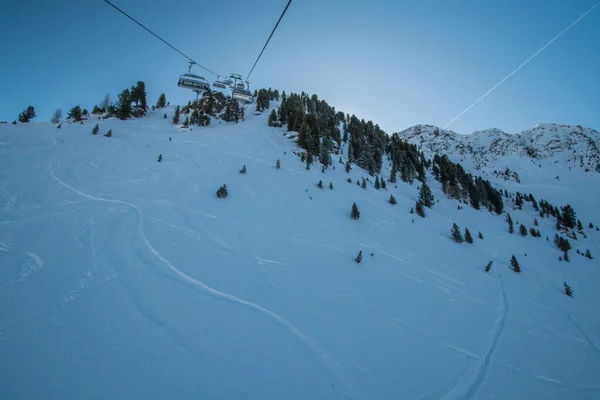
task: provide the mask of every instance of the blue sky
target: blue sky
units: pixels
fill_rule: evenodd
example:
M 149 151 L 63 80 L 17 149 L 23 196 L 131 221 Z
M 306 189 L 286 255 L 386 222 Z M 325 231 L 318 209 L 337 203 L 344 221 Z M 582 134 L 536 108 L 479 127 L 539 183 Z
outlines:
M 595 4 L 598 0 L 509 0 L 501 1 L 467 0 L 346 1 L 294 0 L 250 79 L 252 88 L 270 87 L 282 90 L 314 92 L 337 109 L 373 121 L 390 133 L 421 123 L 443 126 Z M 175 85 L 179 75 L 187 70 L 187 60 L 100 0 L 33 1 L 4 4 L 0 20 L 0 120 L 11 121 L 30 104 L 37 109 L 37 121 L 48 120 L 56 107 L 66 111 L 76 104 L 90 109 L 108 93 L 113 101 L 119 92 L 141 80 L 146 83 L 150 105 L 163 91 L 171 103 L 186 103 L 195 95 Z M 600 5 L 588 15 L 448 128 L 463 133 L 494 127 L 510 132 L 517 132 L 545 122 L 580 124 L 600 131 Z M 236 72 L 247 75 L 287 0 L 176 1 L 159 3 L 140 0 L 113 0 L 119 6 L 201 64 L 221 73 Z

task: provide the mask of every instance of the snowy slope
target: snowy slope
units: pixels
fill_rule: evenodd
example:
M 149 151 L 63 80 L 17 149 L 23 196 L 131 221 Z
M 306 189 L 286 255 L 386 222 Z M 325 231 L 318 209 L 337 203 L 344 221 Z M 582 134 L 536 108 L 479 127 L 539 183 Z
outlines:
M 293 153 L 295 146 L 282 129 L 266 127 L 268 111 L 238 124 L 214 122 L 209 128 L 177 129 L 158 111 L 136 121 L 100 120 L 101 134 L 112 128 L 113 138 L 90 135 L 94 120 L 81 124 L 64 124 L 60 130 L 48 123 L 0 126 L 0 398 L 42 398 L 321 399 L 352 398 L 375 399 L 483 399 L 490 398 L 597 399 L 600 394 L 600 323 L 597 261 L 574 254 L 575 247 L 600 257 L 600 233 L 586 228 L 587 237 L 573 243 L 571 263 L 558 262 L 559 251 L 543 237 L 554 234 L 553 220 L 540 220 L 541 239 L 508 234 L 503 218 L 447 200 L 437 182 L 429 179 L 438 202 L 424 220 L 408 212 L 417 198 L 417 185 L 388 185 L 388 191 L 362 190 L 355 182 L 367 174 L 355 166 L 348 176 L 341 165 L 322 174 L 316 164 L 309 172 Z M 473 244 L 454 244 L 448 235 L 453 222 L 485 236 Z M 530 225 L 536 214 L 527 203 L 523 211 L 511 211 L 514 220 Z M 597 215 L 593 208 L 575 207 L 585 225 Z M 520 261 L 523 273 L 517 274 L 507 267 L 513 253 Z M 221 184 L 227 184 L 229 197 L 219 200 L 214 194 Z M 358 222 L 349 217 L 352 202 L 356 202 L 362 215 Z M 561 293 L 564 280 L 574 288 L 574 299 Z M 386 203 L 391 192 L 399 199 L 396 206 Z M 364 251 L 361 265 L 353 262 L 359 250 Z M 557 191 L 563 182 L 543 181 Z M 594 203 L 600 200 L 598 189 L 589 192 Z M 494 266 L 488 274 L 482 268 L 491 260 Z M 327 189 L 315 187 L 321 178 Z M 245 163 L 248 173 L 238 173 Z M 274 169 L 279 157 L 282 169 Z

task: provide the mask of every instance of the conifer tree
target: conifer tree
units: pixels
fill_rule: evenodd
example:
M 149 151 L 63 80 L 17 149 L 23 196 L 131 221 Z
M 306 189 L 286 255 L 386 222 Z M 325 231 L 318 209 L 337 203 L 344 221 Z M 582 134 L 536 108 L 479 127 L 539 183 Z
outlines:
M 535 226 L 539 226 L 539 222 L 538 222 L 537 218 L 534 218 L 533 225 Z
M 520 235 L 523 236 L 527 236 L 527 228 L 522 224 L 521 223 L 519 227 Z
M 347 180 L 348 183 L 352 183 L 352 178 L 349 177 Z
M 432 192 L 429 186 L 425 183 L 424 182 L 421 186 L 419 194 L 419 198 L 424 205 L 430 209 L 433 205 L 435 200 Z
M 465 228 L 465 232 L 464 239 L 467 243 L 471 244 L 473 243 L 473 239 L 470 233 L 470 232 L 466 226 Z
M 410 214 L 414 214 L 414 209 L 415 208 L 411 207 L 410 212 Z
M 521 272 L 520 266 L 515 256 L 513 254 L 510 261 L 512 269 L 516 272 L 519 273 Z
M 108 137 L 110 137 L 108 138 L 112 137 L 112 129 L 108 129 L 110 130 L 103 136 Z
M 351 214 L 351 218 L 357 220 L 360 218 L 360 213 L 356 204 L 357 203 L 353 203 Z
M 166 105 L 166 97 L 164 93 L 162 93 L 159 97 L 157 102 L 156 104 L 156 108 L 164 108 Z
M 270 114 L 268 120 L 268 126 L 272 127 L 277 125 L 277 115 L 275 109 L 273 109 Z
M 224 198 L 228 196 L 228 193 L 226 185 L 224 184 L 217 190 L 216 194 L 218 198 Z
M 36 115 L 35 110 L 33 106 L 28 106 L 27 109 L 20 113 L 18 117 L 19 122 L 24 123 L 28 123 L 32 119 L 36 117 Z M 13 124 L 16 124 L 15 120 L 14 122 L 13 120 Z
M 561 207 L 561 211 L 559 219 L 559 222 L 563 225 L 568 228 L 574 228 L 576 224 L 576 214 L 573 208 L 568 204 L 565 206 Z
M 478 235 L 478 237 L 479 239 L 483 239 L 483 236 L 481 232 L 479 230 Z
M 351 165 L 349 161 L 347 161 L 345 167 L 345 172 L 348 173 L 351 171 Z
M 531 230 L 529 231 L 532 237 L 537 237 L 537 233 L 535 229 L 533 227 L 529 229 Z M 523 236 L 525 236 L 524 234 Z
M 167 114 L 165 113 L 163 117 L 165 119 L 167 119 Z
M 388 202 L 393 205 L 397 204 L 397 200 L 396 199 L 393 195 L 394 194 L 391 194 L 389 199 Z
M 382 178 L 381 181 L 381 188 L 385 190 L 387 187 L 385 179 Z
M 131 93 L 127 88 L 118 95 L 118 99 L 116 105 L 115 103 L 117 117 L 123 120 L 130 118 L 132 113 L 132 107 L 131 105 L 132 101 L 132 97 Z
M 507 213 L 506 222 L 507 220 L 509 232 L 510 233 L 512 234 L 514 231 L 513 221 L 510 215 L 510 213 Z
M 577 228 L 580 232 L 583 231 L 583 226 L 580 220 L 577 220 Z
M 572 297 L 573 295 L 573 293 L 571 288 L 565 281 L 563 285 L 564 287 L 564 291 L 567 296 Z
M 366 179 L 363 178 L 362 181 L 362 185 L 360 186 L 364 189 L 368 188 L 367 187 Z
M 245 174 L 247 171 L 246 165 L 243 165 L 243 168 L 239 171 L 241 174 Z
M 493 261 L 490 261 L 485 267 L 485 272 L 489 272 L 491 269 L 491 267 L 493 263 Z
M 162 152 L 160 155 L 159 153 L 159 156 L 157 160 L 157 162 L 161 162 L 163 158 L 162 156 Z
M 379 190 L 381 188 L 379 178 L 377 175 L 376 178 L 374 186 L 376 190 Z
M 564 251 L 563 256 L 564 261 L 569 262 L 570 262 L 570 258 L 567 252 L 565 252 Z
M 96 124 L 93 129 L 92 132 L 93 135 L 97 135 L 99 132 L 99 124 Z
M 280 161 L 278 158 L 276 164 L 276 169 L 280 169 L 281 166 Z
M 396 183 L 397 179 L 397 169 L 395 165 L 395 163 L 392 167 L 391 173 L 390 176 L 390 182 L 392 183 Z
M 586 257 L 589 259 L 593 259 L 593 258 L 589 249 L 586 249 L 586 251 L 584 255 Z
M 452 240 L 458 243 L 460 243 L 464 242 L 464 239 L 462 234 L 457 224 L 455 223 L 454 223 L 451 230 Z
M 593 223 L 590 222 L 588 226 L 589 226 L 590 229 L 593 229 L 594 227 Z
M 355 257 L 355 261 L 357 264 L 361 263 L 362 259 L 362 250 L 360 250 L 356 258 Z
M 320 187 L 318 188 L 323 189 L 323 185 L 322 180 L 318 180 L 320 181 L 318 182 L 317 187 Z
M 416 206 L 415 207 L 417 215 L 418 215 L 423 218 L 425 218 L 425 211 L 424 206 L 421 200 L 417 200 L 416 202 Z
M 330 182 L 329 187 L 330 190 L 333 190 L 333 186 L 332 182 Z
M 79 106 L 75 106 L 68 112 L 67 117 L 68 119 L 72 119 L 74 121 L 78 122 L 82 120 L 82 112 L 80 107 Z

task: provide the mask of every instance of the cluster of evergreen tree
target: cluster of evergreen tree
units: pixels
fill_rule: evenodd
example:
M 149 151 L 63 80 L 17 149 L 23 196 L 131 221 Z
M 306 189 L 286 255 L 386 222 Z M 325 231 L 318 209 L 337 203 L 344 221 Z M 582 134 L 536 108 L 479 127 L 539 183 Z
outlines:
M 67 117 L 68 119 L 72 119 L 73 121 L 78 122 L 82 120 L 82 114 L 83 114 L 81 109 L 79 105 L 75 106 L 68 112 Z
M 413 183 L 415 179 L 424 183 L 426 179 L 426 170 L 431 164 L 429 160 L 426 160 L 423 153 L 418 151 L 417 146 L 403 141 L 395 132 L 386 144 L 386 151 L 392 163 L 392 167 L 389 180 L 394 184 L 397 180 L 397 175 L 400 174 L 400 179 L 405 182 Z
M 274 98 L 273 93 L 272 91 L 270 94 L 268 90 L 263 88 L 264 89 L 257 90 L 259 91 L 255 94 L 256 104 L 256 111 L 261 112 L 265 110 L 270 108 L 270 101 Z
M 100 105 L 95 105 L 91 113 L 96 115 L 99 114 L 107 113 L 107 117 L 115 116 L 123 120 L 133 117 L 139 118 L 145 115 L 148 110 L 146 89 L 144 81 L 138 81 L 136 85 L 124 90 L 118 95 L 118 100 L 114 103 L 110 103 L 110 99 L 107 94 Z M 85 109 L 81 114 L 88 114 Z
M 444 193 L 450 197 L 459 200 L 469 200 L 472 207 L 479 210 L 482 206 L 486 207 L 490 212 L 493 211 L 498 214 L 501 214 L 504 208 L 502 197 L 502 193 L 493 187 L 488 180 L 485 180 L 480 177 L 473 177 L 470 173 L 466 173 L 463 167 L 458 163 L 454 163 L 448 159 L 446 155 L 440 156 L 436 154 L 434 157 L 432 171 L 435 179 L 441 182 Z

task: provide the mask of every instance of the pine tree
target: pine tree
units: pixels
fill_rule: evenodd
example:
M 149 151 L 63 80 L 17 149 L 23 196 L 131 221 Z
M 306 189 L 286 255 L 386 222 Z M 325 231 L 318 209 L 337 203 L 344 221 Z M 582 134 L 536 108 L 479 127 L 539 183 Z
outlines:
M 414 209 L 415 208 L 411 207 L 410 212 L 410 214 L 414 214 Z
M 397 204 L 397 200 L 396 199 L 393 195 L 394 194 L 391 194 L 389 199 L 388 202 L 393 205 Z
M 116 108 L 116 113 L 117 117 L 123 120 L 130 118 L 132 114 L 132 107 L 131 105 L 132 101 L 132 97 L 131 93 L 127 88 L 119 94 L 117 102 L 115 106 Z
M 357 203 L 353 203 L 351 214 L 351 218 L 357 220 L 360 218 L 360 213 L 356 204 Z
M 32 119 L 36 117 L 36 115 L 35 110 L 33 106 L 28 106 L 28 108 L 19 114 L 18 118 L 19 122 L 24 123 L 28 123 Z M 13 121 L 13 124 L 16 124 L 16 121 Z
M 381 188 L 385 190 L 387 187 L 385 179 L 382 178 L 381 181 Z
M 580 220 L 577 220 L 577 228 L 580 232 L 583 231 L 583 226 Z
M 564 252 L 563 255 L 563 257 L 564 261 L 569 262 L 570 262 L 570 258 L 568 254 L 568 252 Z
M 329 187 L 330 190 L 333 190 L 333 186 L 332 182 L 330 182 Z
M 241 174 L 245 174 L 247 171 L 246 165 L 243 165 L 243 168 L 239 171 Z
M 510 261 L 512 269 L 516 272 L 519 273 L 521 272 L 520 266 L 515 256 L 513 254 Z
M 355 257 L 355 261 L 358 265 L 362 260 L 362 250 L 360 250 L 356 258 Z
M 451 232 L 452 240 L 458 243 L 460 243 L 464 242 L 464 239 L 462 234 L 457 224 L 455 223 L 454 222 Z
M 593 258 L 590 251 L 588 250 L 590 249 L 586 249 L 586 251 L 584 255 L 586 257 L 589 259 L 593 259 Z
M 228 196 L 228 193 L 226 185 L 224 184 L 217 190 L 216 194 L 218 198 L 224 198 Z
M 108 129 L 110 130 L 103 136 L 108 137 L 110 137 L 108 138 L 112 137 L 112 129 Z
M 430 209 L 433 205 L 435 200 L 432 192 L 429 186 L 425 183 L 424 182 L 421 186 L 419 194 L 419 198 L 424 205 Z
M 160 155 L 159 153 L 159 156 L 157 160 L 157 162 L 161 162 L 163 158 L 162 156 L 162 152 Z
M 167 114 L 165 113 L 163 117 L 165 119 L 167 119 Z
M 494 261 L 490 261 L 485 267 L 485 272 L 489 272 L 491 269 L 493 262 Z
M 317 187 L 320 187 L 318 188 L 323 189 L 323 185 L 322 180 L 318 180 L 320 181 L 318 182 Z
M 281 166 L 280 161 L 278 158 L 276 164 L 276 169 L 280 169 Z
M 273 109 L 270 114 L 268 120 L 268 126 L 272 127 L 277 125 L 277 115 L 275 109 Z
M 522 224 L 521 223 L 519 227 L 520 235 L 523 236 L 527 236 L 527 228 Z
M 529 229 L 531 230 L 529 231 L 532 237 L 537 237 L 537 233 L 535 229 L 533 227 Z
M 362 181 L 362 185 L 360 186 L 364 189 L 368 188 L 367 187 L 366 179 L 363 178 Z
M 348 183 L 352 183 L 352 178 L 349 177 L 347 180 Z
M 381 188 L 379 178 L 380 177 L 376 176 L 375 185 L 374 185 L 376 190 L 379 190 Z
M 514 231 L 513 221 L 510 215 L 510 213 L 507 213 L 506 222 L 507 220 L 509 232 L 510 233 L 512 234 Z
M 571 288 L 565 281 L 563 285 L 564 287 L 564 292 L 567 296 L 572 297 L 573 297 L 573 293 Z
M 348 173 L 351 171 L 351 165 L 349 161 L 347 161 L 345 167 L 345 172 Z
M 96 124 L 93 129 L 92 132 L 93 135 L 97 135 L 99 132 L 99 124 Z
M 535 226 L 539 226 L 539 222 L 538 222 L 537 218 L 534 218 L 533 225 Z
M 418 215 L 423 218 L 425 218 L 425 211 L 424 206 L 421 200 L 417 200 L 416 202 L 416 206 L 415 207 L 417 215 Z
M 594 225 L 590 222 L 588 226 L 589 226 L 590 229 L 593 229 L 594 227 Z
M 157 102 L 156 104 L 156 108 L 164 108 L 166 105 L 166 97 L 164 93 L 162 93 L 159 97 Z
M 576 214 L 573 208 L 568 204 L 565 206 L 561 207 L 561 211 L 559 221 L 561 224 L 568 228 L 574 228 L 576 224 Z
M 471 244 L 473 243 L 473 239 L 470 233 L 470 232 L 466 226 L 465 228 L 465 232 L 464 239 L 467 243 Z
M 483 240 L 483 236 L 481 232 L 479 230 L 478 234 L 478 238 L 482 240 Z

